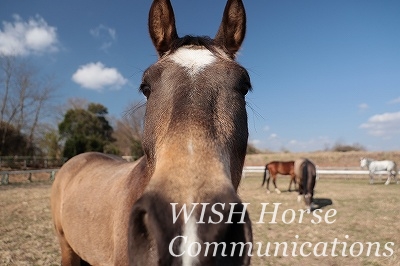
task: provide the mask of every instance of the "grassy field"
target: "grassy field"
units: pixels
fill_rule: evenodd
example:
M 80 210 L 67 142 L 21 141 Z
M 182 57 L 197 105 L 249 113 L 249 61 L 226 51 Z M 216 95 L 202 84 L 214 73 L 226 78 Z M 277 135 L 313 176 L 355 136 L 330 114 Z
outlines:
M 400 185 L 393 184 L 386 186 L 378 179 L 374 185 L 369 185 L 367 179 L 332 179 L 322 178 L 317 182 L 315 194 L 316 202 L 323 207 L 316 213 L 321 216 L 321 221 L 316 217 L 305 214 L 301 222 L 298 210 L 304 207 L 296 201 L 297 196 L 295 192 L 285 192 L 289 182 L 289 177 L 278 177 L 278 184 L 283 192 L 279 194 L 274 193 L 266 194 L 265 189 L 260 187 L 262 175 L 254 175 L 243 180 L 239 192 L 243 201 L 250 203 L 248 207 L 253 224 L 254 246 L 252 265 L 396 265 L 400 265 L 400 208 Z M 0 186 L 0 265 L 59 265 L 60 258 L 57 241 L 54 236 L 49 207 L 50 182 L 40 182 L 12 184 L 7 186 Z M 269 223 L 272 219 L 272 214 L 265 214 L 263 223 L 259 223 L 262 210 L 262 203 L 268 203 L 265 212 L 273 212 L 273 204 L 281 203 L 278 208 L 276 223 Z M 257 256 L 258 243 L 260 241 L 260 255 L 266 252 L 268 242 L 270 243 L 269 256 Z M 275 255 L 275 242 L 282 244 Z M 337 242 L 334 254 L 332 255 L 332 242 Z M 368 256 L 368 242 L 374 243 Z M 283 248 L 284 242 L 289 246 L 285 254 Z M 303 254 L 299 251 L 303 244 Z M 324 215 L 330 215 L 326 221 Z M 348 243 L 345 249 L 343 242 Z M 293 251 L 295 244 L 297 248 Z
M 270 241 L 269 256 L 257 256 L 257 247 L 252 261 L 252 265 L 400 265 L 400 214 L 399 210 L 400 196 L 400 185 L 393 184 L 386 186 L 381 182 L 377 181 L 374 185 L 369 185 L 367 179 L 320 179 L 317 183 L 315 193 L 315 200 L 322 208 L 318 213 L 321 219 L 305 214 L 301 222 L 299 210 L 304 206 L 297 202 L 297 193 L 291 192 L 273 193 L 269 194 L 265 193 L 265 188 L 260 188 L 261 180 L 261 175 L 247 178 L 242 183 L 239 193 L 243 201 L 250 203 L 249 208 L 253 225 L 254 243 L 261 242 L 263 246 L 260 254 L 265 254 L 266 246 Z M 259 223 L 262 212 L 262 203 L 269 203 L 264 212 L 274 212 L 274 203 L 280 203 L 275 223 L 271 223 L 273 214 L 264 214 L 264 223 Z M 275 242 L 281 243 L 285 242 L 288 246 L 287 254 L 283 254 L 283 243 L 275 254 Z M 380 247 L 376 253 L 377 243 L 368 256 L 368 242 L 379 242 Z M 280 181 L 281 187 L 286 189 L 289 182 L 289 177 L 282 177 Z M 300 255 L 300 246 L 306 242 L 310 242 L 312 246 L 305 245 L 304 256 Z M 337 244 L 333 257 L 332 252 L 332 243 L 337 239 Z M 385 244 L 394 251 L 390 252 L 385 249 Z M 297 242 L 297 249 L 293 251 L 295 245 L 291 242 Z M 347 246 L 343 252 L 344 245 L 339 243 L 346 242 Z M 312 218 L 316 224 L 311 223 Z M 325 214 L 330 217 L 325 219 Z M 390 242 L 394 243 L 393 247 Z

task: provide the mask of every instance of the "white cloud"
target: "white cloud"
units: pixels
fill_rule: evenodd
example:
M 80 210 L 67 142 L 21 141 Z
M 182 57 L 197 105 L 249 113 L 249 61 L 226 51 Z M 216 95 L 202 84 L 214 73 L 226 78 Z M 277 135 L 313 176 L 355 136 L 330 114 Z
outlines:
M 85 88 L 100 91 L 104 88 L 107 87 L 115 89 L 118 89 L 127 83 L 127 79 L 126 79 L 120 74 L 116 68 L 109 68 L 104 66 L 100 61 L 96 63 L 90 63 L 79 67 L 79 69 L 72 75 L 72 80 L 81 86 Z
M 360 128 L 366 129 L 369 134 L 374 136 L 383 137 L 391 137 L 395 135 L 400 135 L 400 112 L 395 112 L 393 113 L 386 113 L 375 115 L 369 118 L 367 122 L 360 125 Z
M 249 139 L 249 143 L 251 143 L 251 144 L 256 146 L 262 143 L 261 140 L 257 139 Z
M 95 28 L 90 30 L 90 34 L 97 39 L 103 42 L 100 48 L 102 50 L 106 50 L 110 47 L 112 46 L 113 42 L 115 42 L 117 37 L 116 30 L 107 26 L 101 24 Z
M 362 103 L 358 105 L 359 110 L 361 111 L 365 110 L 369 108 L 368 104 L 364 103 Z
M 272 135 L 271 133 L 268 139 L 274 139 L 278 138 L 278 135 L 276 133 L 272 133 Z
M 3 29 L 0 30 L 0 53 L 6 55 L 13 55 L 17 56 L 22 55 L 27 55 L 32 53 L 39 54 L 46 52 L 53 52 L 58 51 L 57 29 L 55 27 L 49 26 L 45 20 L 41 16 L 37 15 L 33 18 L 31 18 L 27 21 L 23 21 L 19 15 L 13 15 L 14 21 L 10 22 L 3 21 Z
M 400 97 L 399 97 L 397 98 L 396 98 L 388 102 L 388 104 L 396 104 L 400 103 Z
M 270 129 L 271 128 L 267 125 L 263 127 L 263 131 L 269 131 Z

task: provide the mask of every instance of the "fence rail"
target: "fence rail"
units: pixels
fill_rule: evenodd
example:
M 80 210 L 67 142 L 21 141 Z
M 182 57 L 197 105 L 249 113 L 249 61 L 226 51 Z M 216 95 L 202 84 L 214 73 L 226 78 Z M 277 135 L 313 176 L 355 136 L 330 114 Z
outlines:
M 366 170 L 350 170 L 344 169 L 346 170 L 332 169 L 318 169 L 317 167 L 317 175 L 323 174 L 326 175 L 368 175 L 370 171 Z M 245 177 L 247 173 L 264 173 L 265 167 L 263 166 L 247 166 L 243 168 L 242 176 Z M 376 171 L 375 174 L 388 174 L 388 172 L 386 171 Z M 400 174 L 400 170 L 398 173 Z
M 46 169 L 32 170 L 28 170 L 8 171 L 0 171 L 1 181 L 1 185 L 5 185 L 9 184 L 9 176 L 12 175 L 27 175 L 27 179 L 28 181 L 32 181 L 32 174 L 39 173 L 48 173 L 50 174 L 49 179 L 53 181 L 56 173 L 59 169 L 58 168 L 56 169 Z
M 54 180 L 55 175 L 59 168 L 55 169 L 49 169 L 31 170 L 9 171 L 0 171 L 1 181 L 1 185 L 7 185 L 9 182 L 9 175 L 27 175 L 27 180 L 31 181 L 32 174 L 39 173 L 49 173 L 50 175 L 49 179 Z M 323 169 L 317 169 L 317 175 L 323 174 L 326 175 L 368 175 L 370 171 L 366 170 L 353 170 Z M 243 168 L 242 175 L 245 179 L 246 174 L 253 173 L 263 173 L 265 169 L 265 166 L 247 166 Z M 388 171 L 378 171 L 374 174 L 388 174 Z M 400 170 L 398 173 L 400 174 Z
M 54 168 L 62 166 L 66 161 L 68 159 L 64 158 L 61 158 L 57 159 L 57 158 L 30 156 L 0 156 L 0 168 L 22 169 L 33 168 L 39 169 L 44 168 Z

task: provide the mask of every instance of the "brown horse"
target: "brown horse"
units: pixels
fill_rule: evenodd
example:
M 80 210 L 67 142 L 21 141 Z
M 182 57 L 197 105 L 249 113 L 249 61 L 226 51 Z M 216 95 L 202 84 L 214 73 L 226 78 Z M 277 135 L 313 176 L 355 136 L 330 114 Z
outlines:
M 159 56 L 158 61 L 144 72 L 140 89 L 147 98 L 143 138 L 144 157 L 131 164 L 115 157 L 98 153 L 85 153 L 70 159 L 60 170 L 53 184 L 51 196 L 52 217 L 60 245 L 63 266 L 89 264 L 96 265 L 249 265 L 252 245 L 251 223 L 246 208 L 237 195 L 246 151 L 248 134 L 245 95 L 251 87 L 248 72 L 234 60 L 244 38 L 246 18 L 242 0 L 228 0 L 220 27 L 214 39 L 203 37 L 178 37 L 172 7 L 169 0 L 154 0 L 149 13 L 149 29 L 151 38 Z M 235 243 L 245 244 L 235 248 Z
M 293 182 L 296 190 L 296 183 L 294 169 L 294 161 L 273 161 L 267 164 L 266 164 L 264 172 L 262 186 L 263 186 L 267 177 L 267 193 L 270 193 L 269 186 L 270 177 L 272 177 L 272 181 L 275 187 L 275 191 L 279 194 L 281 193 L 279 189 L 277 187 L 276 182 L 277 174 L 286 175 L 290 175 L 291 177 L 289 186 L 288 191 L 291 191 L 291 187 Z
M 296 160 L 294 166 L 294 170 L 296 175 L 296 179 L 299 185 L 299 192 L 298 201 L 300 202 L 303 197 L 306 205 L 309 210 L 313 210 L 313 202 L 314 190 L 316 182 L 316 165 L 308 159 L 304 158 Z

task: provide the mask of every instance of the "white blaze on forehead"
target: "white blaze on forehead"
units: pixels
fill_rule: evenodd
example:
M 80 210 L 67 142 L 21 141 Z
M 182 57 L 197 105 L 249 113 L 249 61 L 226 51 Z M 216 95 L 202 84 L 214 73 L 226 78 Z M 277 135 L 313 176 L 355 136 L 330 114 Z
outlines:
M 203 48 L 204 49 L 197 49 L 185 47 L 181 47 L 169 57 L 176 63 L 183 67 L 187 69 L 190 74 L 196 74 L 203 70 L 207 66 L 213 63 L 216 59 L 215 55 L 207 49 Z

